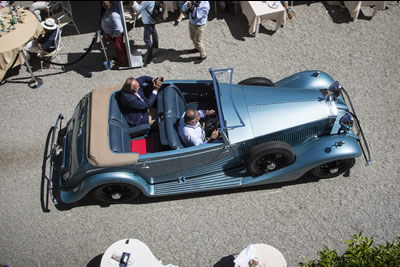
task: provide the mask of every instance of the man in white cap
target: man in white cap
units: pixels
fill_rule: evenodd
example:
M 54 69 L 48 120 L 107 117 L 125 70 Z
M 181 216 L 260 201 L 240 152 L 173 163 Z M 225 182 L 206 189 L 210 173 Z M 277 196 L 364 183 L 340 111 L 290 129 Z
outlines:
M 30 11 L 35 14 L 39 21 L 42 21 L 41 12 L 43 10 L 48 10 L 49 6 L 49 1 L 33 1 L 29 8 Z
M 112 69 L 118 69 L 121 67 L 126 67 L 128 64 L 128 60 L 125 47 L 123 40 L 124 34 L 123 35 L 124 29 L 122 25 L 120 12 L 116 1 L 102 1 L 102 5 L 105 10 L 101 22 L 101 26 L 104 32 L 106 38 L 114 47 L 118 59 L 112 67 Z
M 26 46 L 26 51 L 32 53 L 49 53 L 55 50 L 56 49 L 56 45 L 55 41 L 57 34 L 57 30 L 58 26 L 55 21 L 55 20 L 51 18 L 47 18 L 46 20 L 41 22 L 41 24 L 44 30 L 37 40 L 35 39 L 29 42 Z

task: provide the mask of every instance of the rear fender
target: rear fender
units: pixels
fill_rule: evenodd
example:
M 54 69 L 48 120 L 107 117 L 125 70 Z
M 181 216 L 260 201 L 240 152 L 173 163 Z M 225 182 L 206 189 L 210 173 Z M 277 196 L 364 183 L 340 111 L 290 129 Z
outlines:
M 131 173 L 123 172 L 108 172 L 90 176 L 83 180 L 81 184 L 75 188 L 61 189 L 60 194 L 61 201 L 67 204 L 70 204 L 80 200 L 97 187 L 105 184 L 114 183 L 124 183 L 132 185 L 138 188 L 144 195 L 149 196 L 151 191 L 151 187 L 142 177 L 135 175 Z

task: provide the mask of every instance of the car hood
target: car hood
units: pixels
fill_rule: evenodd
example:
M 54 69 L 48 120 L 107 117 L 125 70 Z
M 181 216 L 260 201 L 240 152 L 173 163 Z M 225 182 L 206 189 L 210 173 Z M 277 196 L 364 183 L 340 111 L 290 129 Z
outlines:
M 286 88 L 232 85 L 232 93 L 230 97 L 235 104 L 233 108 L 228 107 L 228 101 L 223 101 L 223 107 L 225 120 L 228 127 L 240 124 L 240 117 L 245 127 L 235 127 L 229 130 L 229 138 L 232 144 L 298 126 L 307 124 L 313 122 L 324 120 L 336 115 L 335 113 L 336 107 L 332 107 L 332 102 L 326 102 L 321 92 L 317 90 Z M 235 107 L 241 117 L 236 116 Z

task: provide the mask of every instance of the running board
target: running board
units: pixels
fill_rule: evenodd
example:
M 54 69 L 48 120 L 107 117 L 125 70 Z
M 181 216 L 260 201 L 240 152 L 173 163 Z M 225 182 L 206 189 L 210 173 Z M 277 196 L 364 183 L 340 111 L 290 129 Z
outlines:
M 177 194 L 195 192 L 214 190 L 239 187 L 242 185 L 242 179 L 245 175 L 245 171 L 242 167 L 234 170 L 230 170 L 229 173 L 221 171 L 213 174 L 195 177 L 180 177 L 176 180 L 164 183 L 156 184 L 153 186 L 154 190 L 154 196 L 172 195 Z

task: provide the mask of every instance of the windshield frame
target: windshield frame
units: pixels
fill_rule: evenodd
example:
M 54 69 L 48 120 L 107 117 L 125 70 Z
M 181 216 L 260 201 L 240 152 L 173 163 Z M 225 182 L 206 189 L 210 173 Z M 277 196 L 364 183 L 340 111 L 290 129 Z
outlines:
M 212 77 L 217 103 L 217 105 L 219 112 L 218 114 L 221 127 L 221 130 L 227 130 L 242 127 L 246 126 L 245 125 L 245 124 L 239 113 L 233 97 L 232 88 L 232 86 L 233 68 L 227 68 L 223 69 L 209 69 L 209 71 Z M 221 102 L 221 98 L 222 94 L 221 87 L 222 83 L 228 85 L 229 91 L 229 97 L 231 101 L 232 106 L 240 122 L 240 124 L 238 125 L 228 126 L 227 127 L 226 122 L 224 119 L 222 106 Z M 218 80 L 218 76 L 221 76 L 227 73 L 229 74 L 229 83 L 230 84 L 221 82 Z

